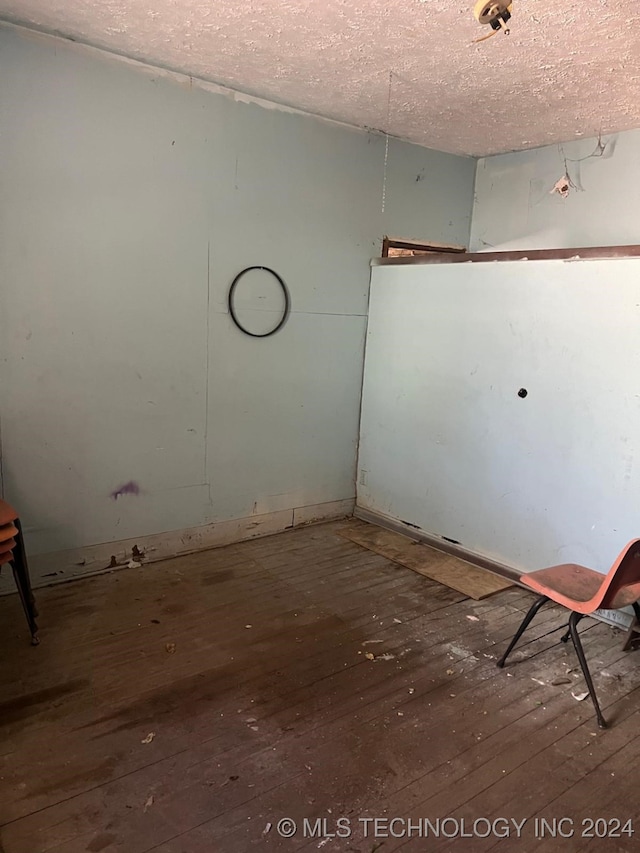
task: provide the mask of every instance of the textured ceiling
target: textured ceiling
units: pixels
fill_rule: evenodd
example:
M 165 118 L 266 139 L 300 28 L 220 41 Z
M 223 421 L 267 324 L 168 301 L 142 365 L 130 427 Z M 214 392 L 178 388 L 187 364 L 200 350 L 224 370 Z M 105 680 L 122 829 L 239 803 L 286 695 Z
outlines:
M 499 34 L 478 45 L 471 40 L 490 31 L 477 25 L 472 15 L 473 0 L 275 0 L 81 0 L 0 0 L 0 18 L 56 33 L 141 60 L 354 125 L 371 127 L 436 149 L 479 156 L 640 127 L 640 2 L 636 0 L 565 0 L 554 5 L 546 0 L 514 0 L 510 36 Z

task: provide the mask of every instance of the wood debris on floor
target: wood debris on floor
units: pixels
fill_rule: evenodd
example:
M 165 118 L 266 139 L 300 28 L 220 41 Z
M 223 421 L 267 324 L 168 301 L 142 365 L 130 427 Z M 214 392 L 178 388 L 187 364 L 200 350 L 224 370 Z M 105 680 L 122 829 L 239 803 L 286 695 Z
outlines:
M 237 853 L 259 849 L 383 853 L 391 851 L 621 851 L 634 849 L 636 838 L 592 839 L 583 836 L 583 819 L 639 819 L 635 759 L 640 752 L 640 678 L 637 654 L 621 652 L 621 632 L 584 619 L 584 646 L 611 729 L 597 732 L 591 705 L 571 697 L 584 688 L 571 648 L 558 643 L 566 614 L 553 606 L 541 611 L 503 672 L 494 665 L 532 600 L 529 592 L 515 587 L 478 602 L 362 548 L 337 534 L 344 522 L 310 527 L 203 553 L 38 591 L 42 645 L 31 648 L 16 597 L 0 598 L 0 634 L 3 652 L 0 701 L 0 846 L 7 853 Z M 500 823 L 485 837 L 462 837 L 478 820 L 524 821 L 521 835 L 499 836 Z M 573 820 L 573 838 L 535 837 L 536 818 Z M 407 821 L 445 821 L 448 833 L 428 840 L 407 834 Z M 392 835 L 387 821 L 399 818 Z
M 374 552 L 477 600 L 481 600 L 514 585 L 511 581 L 456 557 L 415 541 L 404 535 L 380 527 L 376 525 L 354 519 L 338 531 L 341 535 Z

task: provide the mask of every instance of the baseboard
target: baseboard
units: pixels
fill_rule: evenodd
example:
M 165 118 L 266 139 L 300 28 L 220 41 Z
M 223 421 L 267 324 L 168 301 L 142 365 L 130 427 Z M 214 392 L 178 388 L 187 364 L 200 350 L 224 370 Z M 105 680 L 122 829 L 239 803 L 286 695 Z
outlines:
M 30 572 L 34 588 L 48 586 L 171 558 L 282 532 L 289 529 L 353 515 L 359 519 L 399 533 L 504 577 L 519 585 L 520 572 L 514 568 L 462 547 L 445 541 L 401 521 L 361 507 L 354 506 L 356 500 L 352 498 L 296 508 L 233 520 L 217 522 L 202 526 L 34 556 L 30 557 Z M 611 625 L 624 629 L 630 626 L 634 614 L 625 610 L 615 611 L 597 611 L 594 616 Z M 7 565 L 0 578 L 0 596 L 17 592 Z
M 486 569 L 511 581 L 518 585 L 521 572 L 514 568 L 493 560 L 463 547 L 446 541 L 434 535 L 426 533 L 421 529 L 380 513 L 356 506 L 354 510 L 354 516 L 359 519 L 402 534 L 414 540 L 456 557 L 479 567 Z
M 30 556 L 29 566 L 33 588 L 47 586 L 170 558 L 282 532 L 287 529 L 353 515 L 355 499 L 345 499 L 238 519 L 211 523 L 204 526 L 161 533 L 69 550 Z M 16 592 L 9 566 L 0 578 L 0 595 Z
M 356 518 L 402 534 L 414 540 L 430 546 L 436 549 L 511 580 L 514 584 L 529 589 L 520 582 L 521 571 L 460 546 L 444 541 L 440 538 L 393 518 L 361 507 L 355 506 L 353 514 Z M 591 616 L 610 625 L 623 629 L 628 629 L 633 621 L 633 611 L 625 609 L 616 611 L 606 610 L 597 610 Z

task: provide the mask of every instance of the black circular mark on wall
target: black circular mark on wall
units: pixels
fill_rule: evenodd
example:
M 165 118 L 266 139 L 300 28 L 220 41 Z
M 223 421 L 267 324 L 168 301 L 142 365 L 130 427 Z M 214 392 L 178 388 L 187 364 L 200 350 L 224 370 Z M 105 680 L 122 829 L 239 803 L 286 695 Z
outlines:
M 228 296 L 228 304 L 229 312 L 234 323 L 243 333 L 249 336 L 260 338 L 271 336 L 281 329 L 288 317 L 290 312 L 290 298 L 288 290 L 282 278 L 273 270 L 264 266 L 257 265 L 255 266 L 250 266 L 241 271 L 234 279 L 231 285 Z M 245 328 L 239 321 L 234 305 L 234 295 L 237 284 L 244 275 L 253 270 L 262 270 L 272 275 L 277 281 L 281 287 L 284 298 L 284 310 L 281 318 L 274 328 L 264 333 L 258 333 L 252 332 Z
M 528 393 L 527 389 L 523 388 L 520 388 L 518 392 L 518 396 L 523 399 L 527 397 Z

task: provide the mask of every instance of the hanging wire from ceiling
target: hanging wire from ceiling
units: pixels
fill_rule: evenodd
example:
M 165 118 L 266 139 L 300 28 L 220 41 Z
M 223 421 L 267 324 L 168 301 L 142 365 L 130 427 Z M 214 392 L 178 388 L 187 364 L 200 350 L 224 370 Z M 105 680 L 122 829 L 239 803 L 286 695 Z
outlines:
M 569 163 L 578 164 L 590 159 L 602 157 L 606 152 L 608 143 L 602 141 L 602 131 L 600 131 L 594 150 L 589 154 L 579 158 L 570 158 L 566 156 L 563 146 L 559 143 L 558 148 L 559 153 L 562 158 L 564 167 L 564 175 L 554 186 L 550 193 L 558 192 L 565 199 L 571 189 L 584 192 L 584 188 L 575 182 L 570 174 Z M 580 181 L 579 176 L 576 180 Z
M 383 182 L 382 192 L 381 213 L 384 214 L 386 202 L 386 195 L 387 173 L 389 149 L 389 127 L 391 108 L 392 87 L 393 73 L 390 69 L 389 74 L 387 106 L 385 126 L 385 154 L 384 159 Z
M 606 151 L 607 143 L 603 143 L 602 138 L 602 131 L 598 135 L 596 146 L 591 154 L 576 159 L 568 158 L 564 155 L 564 151 L 561 144 L 559 147 L 560 150 L 565 162 L 579 163 L 592 158 L 602 157 Z

